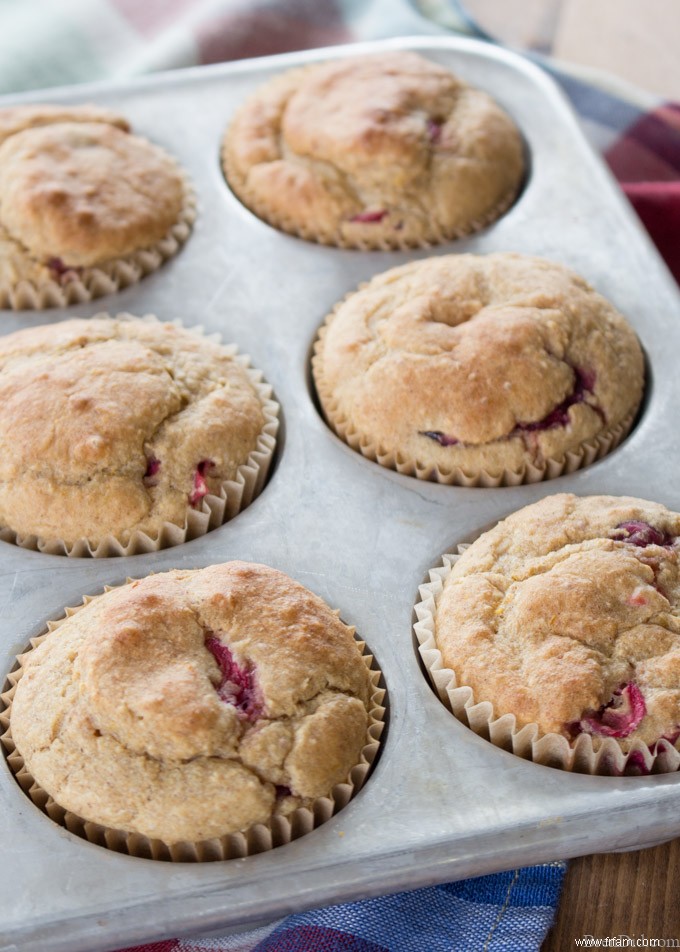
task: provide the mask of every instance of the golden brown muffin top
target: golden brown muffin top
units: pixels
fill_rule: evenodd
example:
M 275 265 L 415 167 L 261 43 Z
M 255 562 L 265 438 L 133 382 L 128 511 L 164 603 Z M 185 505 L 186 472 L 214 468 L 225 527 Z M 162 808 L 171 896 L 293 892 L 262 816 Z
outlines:
M 72 118 L 69 110 L 45 113 L 45 107 L 14 107 L 9 116 L 0 114 L 0 220 L 6 238 L 18 243 L 33 260 L 60 269 L 90 267 L 149 246 L 163 238 L 178 220 L 184 201 L 183 177 L 173 159 L 154 145 L 127 132 L 125 122 L 113 116 L 108 121 L 106 111 L 88 109 Z
M 543 733 L 555 732 L 572 739 L 581 733 L 616 738 L 625 752 L 638 739 L 652 747 L 664 737 L 674 744 L 680 734 L 680 575 L 678 569 L 680 516 L 659 504 L 632 498 L 557 494 L 517 511 L 474 542 L 455 563 L 437 605 L 435 637 L 445 665 L 456 672 L 458 684 L 471 687 L 476 701 L 491 701 L 496 717 L 512 712 L 519 727 L 535 722 Z
M 260 88 L 238 111 L 225 137 L 223 156 L 227 180 L 244 203 L 272 225 L 324 243 L 371 247 L 412 245 L 444 240 L 467 232 L 496 217 L 510 203 L 518 189 L 524 170 L 521 137 L 511 120 L 488 95 L 467 85 L 447 70 L 413 52 L 394 52 L 334 61 L 286 73 Z
M 62 540 L 70 544 L 84 537 L 94 545 L 109 534 L 126 541 L 135 529 L 156 536 L 164 522 L 184 525 L 188 505 L 198 506 L 208 491 L 218 493 L 223 480 L 233 479 L 256 445 L 264 423 L 263 405 L 244 367 L 228 348 L 175 325 L 151 321 L 116 319 L 103 315 L 88 320 L 76 319 L 20 331 L 0 338 L 0 523 L 23 536 Z
M 428 474 L 434 466 L 443 472 L 461 468 L 465 473 L 519 471 L 530 462 L 538 465 L 565 454 L 630 417 L 641 402 L 644 359 L 634 332 L 614 307 L 576 274 L 547 260 L 513 254 L 441 256 L 411 263 L 379 275 L 336 307 L 320 337 L 314 362 L 314 376 L 325 415 L 341 435 L 354 434 L 368 454 L 392 453 L 413 461 Z
M 33 778 L 63 807 L 90 821 L 172 842 L 202 840 L 243 829 L 326 794 L 358 763 L 366 740 L 370 678 L 352 632 L 322 600 L 280 572 L 262 565 L 234 562 L 194 571 L 172 571 L 135 581 L 96 598 L 63 623 L 27 656 L 10 715 L 12 736 Z

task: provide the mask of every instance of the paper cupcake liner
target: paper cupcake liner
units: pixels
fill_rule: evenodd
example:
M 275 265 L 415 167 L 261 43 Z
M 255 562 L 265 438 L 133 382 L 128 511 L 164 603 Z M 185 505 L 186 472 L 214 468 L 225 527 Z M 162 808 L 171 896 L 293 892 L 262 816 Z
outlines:
M 14 668 L 7 676 L 4 692 L 0 694 L 0 742 L 8 764 L 19 786 L 35 805 L 52 820 L 72 833 L 99 846 L 140 858 L 178 862 L 201 862 L 234 859 L 267 851 L 297 839 L 323 824 L 345 806 L 359 792 L 366 780 L 378 753 L 385 722 L 385 689 L 380 686 L 382 675 L 364 641 L 356 640 L 369 673 L 372 686 L 369 702 L 367 731 L 359 762 L 351 769 L 345 781 L 334 786 L 329 795 L 318 798 L 286 815 L 275 815 L 266 823 L 257 824 L 247 830 L 197 842 L 180 842 L 172 845 L 143 835 L 112 828 L 87 820 L 63 808 L 35 781 L 13 741 L 11 729 L 11 710 L 16 687 L 24 671 L 24 664 L 31 651 L 62 624 L 98 596 L 84 596 L 81 605 L 66 608 L 62 618 L 48 621 L 46 632 L 30 640 L 30 648 L 17 656 Z M 107 592 L 118 586 L 105 586 Z
M 228 129 L 223 138 L 221 154 L 223 174 L 228 185 L 240 202 L 262 221 L 271 226 L 290 235 L 327 246 L 366 251 L 404 251 L 419 248 L 428 249 L 446 242 L 466 237 L 488 226 L 500 218 L 514 204 L 524 185 L 524 178 L 514 187 L 489 211 L 461 226 L 447 230 L 429 220 L 427 232 L 417 237 L 402 237 L 395 228 L 392 235 L 372 236 L 370 232 L 371 225 L 366 225 L 366 233 L 349 240 L 336 229 L 322 230 L 309 224 L 296 222 L 270 209 L 267 205 L 236 171 L 230 160 L 227 144 L 230 130 Z
M 190 235 L 197 213 L 195 192 L 187 174 L 172 160 L 182 176 L 183 188 L 183 203 L 177 221 L 160 240 L 149 246 L 91 267 L 68 270 L 68 279 L 64 281 L 49 279 L 38 281 L 22 279 L 12 284 L 0 284 L 0 308 L 19 310 L 31 309 L 40 310 L 57 307 L 61 308 L 86 302 L 102 296 L 114 293 L 136 283 L 159 268 L 179 251 Z M 26 260 L 34 261 L 26 250 Z M 156 146 L 158 150 L 171 158 L 168 153 Z
M 345 299 L 357 292 L 352 292 L 337 304 L 320 329 L 314 347 L 312 362 L 314 382 L 325 420 L 333 431 L 354 450 L 376 463 L 405 475 L 448 485 L 491 488 L 508 487 L 539 482 L 572 473 L 604 457 L 617 447 L 630 431 L 638 412 L 638 406 L 621 421 L 602 431 L 576 448 L 565 451 L 563 455 L 555 458 L 547 457 L 540 463 L 528 459 L 520 470 L 504 469 L 498 472 L 490 472 L 483 469 L 469 470 L 459 467 L 444 469 L 437 465 L 410 458 L 398 450 L 380 445 L 369 436 L 360 432 L 340 408 L 325 380 L 322 368 L 321 348 L 331 321 Z
M 414 606 L 417 621 L 413 627 L 419 646 L 419 653 L 430 681 L 439 699 L 463 724 L 494 745 L 537 764 L 585 774 L 615 776 L 676 772 L 680 767 L 680 752 L 667 740 L 657 741 L 655 754 L 641 741 L 634 741 L 630 752 L 624 753 L 614 738 L 599 738 L 582 733 L 572 742 L 562 735 L 542 732 L 535 722 L 519 728 L 514 714 L 495 716 L 492 702 L 476 702 L 471 687 L 459 684 L 455 671 L 446 667 L 435 639 L 435 611 L 445 583 L 458 557 L 469 546 L 460 544 L 457 554 L 445 554 L 442 558 L 442 565 L 429 571 L 429 582 L 419 586 L 420 599 Z
M 223 345 L 219 334 L 204 335 L 202 327 L 185 328 L 180 321 L 171 321 L 174 325 L 219 344 L 243 367 L 260 400 L 265 421 L 254 448 L 245 462 L 237 468 L 236 478 L 222 482 L 219 494 L 209 493 L 202 498 L 199 509 L 188 506 L 184 526 L 168 522 L 163 523 L 157 535 L 153 536 L 139 530 L 132 532 L 126 543 L 114 535 L 105 536 L 96 546 L 84 537 L 71 544 L 60 539 L 46 540 L 34 535 L 21 535 L 10 528 L 0 526 L 0 540 L 44 554 L 102 558 L 147 553 L 178 545 L 199 537 L 227 522 L 248 506 L 258 495 L 264 486 L 277 445 L 280 405 L 273 399 L 271 386 L 264 381 L 262 372 L 251 367 L 249 355 L 239 354 L 236 344 Z M 119 313 L 113 319 L 154 322 L 160 321 L 154 314 L 138 318 L 126 313 Z M 92 318 L 111 317 L 103 311 Z

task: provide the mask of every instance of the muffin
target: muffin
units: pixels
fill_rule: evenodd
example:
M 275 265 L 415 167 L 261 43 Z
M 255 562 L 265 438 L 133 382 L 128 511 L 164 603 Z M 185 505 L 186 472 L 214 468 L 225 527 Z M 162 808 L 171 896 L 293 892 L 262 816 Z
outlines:
M 188 236 L 195 214 L 193 193 L 182 170 L 168 154 L 145 139 L 130 134 L 126 119 L 94 106 L 71 107 L 21 106 L 0 109 L 0 307 L 49 307 L 87 300 L 129 285 L 156 268 L 175 253 Z
M 160 841 L 169 846 L 213 840 L 308 809 L 346 781 L 357 764 L 356 783 L 369 768 L 363 748 L 375 745 L 376 680 L 352 632 L 322 600 L 280 572 L 263 565 L 232 562 L 193 571 L 171 571 L 134 581 L 92 599 L 63 621 L 24 657 L 9 715 L 13 760 L 64 810 L 89 823 Z
M 271 225 L 304 238 L 327 244 L 368 249 L 420 246 L 462 236 L 498 218 L 514 200 L 524 176 L 523 141 L 514 123 L 487 94 L 470 86 L 444 68 L 414 53 L 401 51 L 333 61 L 284 73 L 263 86 L 240 108 L 226 134 L 222 152 L 225 175 L 231 188 L 246 206 Z
M 313 360 L 314 381 L 325 418 L 340 437 L 366 456 L 403 473 L 447 483 L 495 486 L 552 477 L 577 468 L 609 451 L 629 430 L 643 394 L 643 354 L 633 331 L 614 307 L 576 274 L 555 263 L 515 254 L 445 256 L 414 262 L 379 275 L 338 305 L 320 332 Z
M 570 749 L 587 738 L 590 752 L 614 744 L 637 772 L 647 772 L 657 754 L 670 755 L 676 770 L 680 758 L 673 748 L 680 735 L 680 515 L 656 503 L 632 498 L 558 494 L 521 509 L 475 540 L 440 576 L 442 580 L 434 595 L 429 627 L 434 641 L 423 650 L 435 652 L 426 663 L 441 688 L 449 675 L 446 692 L 464 721 L 470 711 L 480 732 L 487 734 L 494 719 L 501 727 L 495 740 L 513 750 L 513 740 L 523 731 L 544 740 L 544 753 L 552 758 L 562 751 L 568 766 Z
M 174 543 L 213 527 L 246 505 L 262 486 L 275 444 L 277 406 L 255 372 L 231 349 L 176 325 L 121 316 L 100 315 L 89 320 L 77 319 L 24 330 L 0 338 L 0 526 L 4 527 L 3 537 L 44 551 L 74 554 L 125 554 Z

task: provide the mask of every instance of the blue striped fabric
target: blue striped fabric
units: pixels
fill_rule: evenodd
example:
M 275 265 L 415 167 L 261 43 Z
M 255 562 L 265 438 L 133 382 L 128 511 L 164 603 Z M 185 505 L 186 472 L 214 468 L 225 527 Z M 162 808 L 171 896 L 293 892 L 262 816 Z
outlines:
M 384 897 L 345 904 L 290 917 L 284 920 L 264 939 L 253 946 L 253 952 L 451 952 L 456 949 L 471 952 L 526 952 L 538 950 L 554 916 L 566 868 L 565 863 L 553 863 Z

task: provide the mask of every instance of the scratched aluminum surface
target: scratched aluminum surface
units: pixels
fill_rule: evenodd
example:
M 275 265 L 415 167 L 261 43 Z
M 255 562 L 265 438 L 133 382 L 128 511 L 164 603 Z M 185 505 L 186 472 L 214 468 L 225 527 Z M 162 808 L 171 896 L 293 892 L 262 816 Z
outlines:
M 308 357 L 316 329 L 333 304 L 362 280 L 425 253 L 365 253 L 326 248 L 283 235 L 255 218 L 232 196 L 221 175 L 217 150 L 224 127 L 246 94 L 284 67 L 352 53 L 346 48 L 178 72 L 118 86 L 102 85 L 14 97 L 13 101 L 94 101 L 124 111 L 138 132 L 169 148 L 191 173 L 199 193 L 200 218 L 184 250 L 161 270 L 123 293 L 64 311 L 2 313 L 3 332 L 103 310 L 154 314 L 218 332 L 249 354 L 276 389 L 285 423 L 277 466 L 263 494 L 231 523 L 193 542 L 155 554 L 108 560 L 68 560 L 0 544 L 0 667 L 5 674 L 18 650 L 65 606 L 124 578 L 177 567 L 196 567 L 233 558 L 262 561 L 285 571 L 340 609 L 376 653 L 389 689 L 390 721 L 378 766 L 360 794 L 329 823 L 286 847 L 241 861 L 184 865 L 134 859 L 87 843 L 51 822 L 25 797 L 0 758 L 0 951 L 95 952 L 147 939 L 236 928 L 311 907 L 576 855 L 658 842 L 680 833 L 680 775 L 617 779 L 584 777 L 534 765 L 490 745 L 457 722 L 437 701 L 421 672 L 412 640 L 412 606 L 427 569 L 458 541 L 546 494 L 562 491 L 640 495 L 680 509 L 676 443 L 680 306 L 675 286 L 615 184 L 584 141 L 562 96 L 539 70 L 510 54 L 469 40 L 427 39 L 389 41 L 384 47 L 416 49 L 490 92 L 511 113 L 524 133 L 531 156 L 531 176 L 517 205 L 496 224 L 474 237 L 435 248 L 434 254 L 515 250 L 553 258 L 579 271 L 626 314 L 641 338 L 651 370 L 644 413 L 632 436 L 607 459 L 569 477 L 513 489 L 462 489 L 425 483 L 387 471 L 357 455 L 330 433 L 316 412 L 308 387 Z

